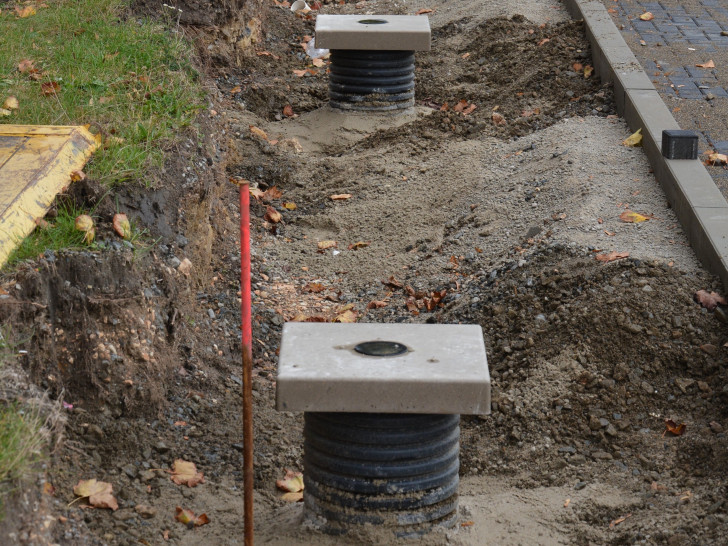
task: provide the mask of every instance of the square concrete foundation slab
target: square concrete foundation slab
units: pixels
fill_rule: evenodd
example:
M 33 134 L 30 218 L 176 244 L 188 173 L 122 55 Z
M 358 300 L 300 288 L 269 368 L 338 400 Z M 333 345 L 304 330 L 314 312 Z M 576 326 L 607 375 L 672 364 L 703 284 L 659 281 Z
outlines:
M 490 379 L 481 327 L 477 325 L 382 324 L 366 323 L 344 324 L 332 323 L 286 323 L 283 328 L 277 380 L 277 409 L 281 411 L 452 414 L 490 414 Z M 394 356 L 370 356 L 358 353 L 355 346 L 369 341 L 385 341 L 396 342 L 406 347 L 405 353 Z
M 335 50 L 359 50 L 430 51 L 431 34 L 429 20 L 426 16 L 386 15 L 328 15 L 322 14 L 317 17 L 315 32 L 316 47 Z

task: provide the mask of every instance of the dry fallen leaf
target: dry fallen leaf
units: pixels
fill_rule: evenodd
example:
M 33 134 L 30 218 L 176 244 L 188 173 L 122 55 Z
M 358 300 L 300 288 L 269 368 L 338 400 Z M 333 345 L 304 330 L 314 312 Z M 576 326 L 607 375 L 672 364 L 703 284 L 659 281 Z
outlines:
M 404 285 L 393 276 L 390 276 L 387 280 L 383 280 L 380 282 L 386 286 L 388 286 L 394 288 L 403 288 Z
M 707 62 L 702 64 L 696 64 L 696 67 L 708 69 L 706 68 L 715 68 L 715 64 L 713 60 L 712 59 Z
M 288 502 L 302 502 L 304 495 L 302 491 L 297 492 L 293 492 L 285 493 L 281 496 L 281 500 Z
M 118 510 L 118 504 L 112 493 L 113 487 L 111 483 L 98 481 L 95 479 L 81 480 L 74 486 L 73 491 L 78 497 L 88 497 L 89 503 L 93 506 L 99 508 L 109 508 L 113 510 Z
M 76 182 L 83 181 L 86 179 L 86 175 L 83 171 L 79 170 L 75 170 L 70 173 L 71 182 Z
M 295 211 L 297 209 L 297 205 L 293 202 L 283 202 L 281 206 L 287 210 L 291 211 Z
M 642 130 L 641 128 L 627 138 L 621 144 L 628 147 L 637 147 L 642 145 L 642 136 L 641 132 Z
M 370 244 L 370 242 L 366 242 L 360 241 L 349 245 L 348 248 L 350 250 L 357 250 L 361 248 L 368 247 Z
M 75 230 L 81 231 L 85 233 L 84 240 L 87 244 L 91 244 L 95 237 L 95 227 L 93 219 L 88 215 L 83 214 L 78 216 L 75 220 Z
M 317 246 L 319 250 L 325 250 L 331 248 L 336 248 L 337 246 L 337 242 L 332 240 L 325 240 L 317 243 Z
M 579 72 L 583 69 L 583 65 L 581 63 L 575 62 L 572 66 L 572 67 L 575 72 Z
M 330 196 L 330 199 L 335 201 L 338 200 L 346 200 L 352 197 L 352 195 L 347 193 L 343 194 L 335 194 Z
M 719 305 L 728 306 L 728 299 L 715 292 L 708 292 L 705 290 L 699 290 L 694 295 L 694 300 L 702 306 L 710 311 L 714 310 Z
M 321 283 L 309 282 L 303 287 L 302 291 L 305 292 L 315 293 L 319 293 L 325 290 L 326 287 L 322 284 Z
M 376 309 L 385 307 L 389 304 L 388 303 L 384 301 L 374 300 L 367 305 L 367 309 Z
M 288 104 L 284 106 L 283 111 L 283 115 L 287 117 L 290 117 L 294 115 L 293 107 L 289 104 Z
M 35 6 L 29 5 L 21 9 L 18 5 L 15 8 L 15 12 L 19 18 L 26 18 L 30 16 L 35 15 L 37 12 Z
M 200 526 L 209 523 L 209 517 L 204 513 L 196 517 L 194 513 L 188 509 L 183 509 L 178 506 L 176 508 L 175 519 L 181 523 L 182 523 L 190 528 Z
M 282 197 L 282 191 L 276 186 L 272 186 L 265 191 L 261 195 L 262 200 L 268 202 L 278 199 Z
M 614 520 L 609 524 L 609 528 L 613 528 L 623 522 L 630 517 L 631 517 L 631 513 L 619 518 L 618 518 Z
M 571 499 L 569 498 L 567 498 L 564 503 L 563 505 L 565 508 L 569 506 L 571 501 Z
M 596 260 L 607 263 L 613 261 L 629 257 L 629 252 L 619 252 L 613 251 L 608 254 L 604 254 L 604 253 L 596 255 Z
M 3 108 L 0 108 L 0 116 L 9 116 L 13 113 L 11 111 Z
M 707 163 L 713 166 L 720 165 L 724 165 L 728 164 L 728 155 L 714 152 L 709 154 L 708 157 Z
M 269 205 L 268 204 L 264 218 L 265 220 L 275 224 L 280 222 L 282 220 L 282 216 L 276 209 Z
M 416 15 L 420 15 L 424 14 L 431 13 L 435 10 L 432 9 L 424 8 L 419 10 L 414 14 Z
M 622 222 L 629 223 L 639 223 L 647 221 L 653 217 L 647 216 L 630 210 L 626 210 L 621 213 L 619 217 Z
M 251 134 L 263 140 L 268 140 L 268 137 L 266 133 L 261 129 L 255 126 L 251 125 L 249 125 L 249 127 Z
M 680 436 L 684 434 L 686 427 L 684 423 L 679 424 L 679 425 L 672 420 L 668 419 L 669 420 L 665 420 L 666 431 L 676 436 Z
M 506 121 L 504 117 L 500 113 L 496 112 L 493 112 L 491 116 L 492 121 L 495 125 L 499 126 L 503 126 L 506 125 Z
M 47 96 L 51 96 L 56 94 L 60 89 L 60 84 L 55 81 L 49 81 L 41 83 L 41 91 L 43 95 Z
M 112 223 L 114 231 L 121 237 L 124 239 L 128 239 L 131 235 L 131 228 L 130 223 L 125 213 L 118 213 L 114 215 Z
M 587 65 L 584 69 L 584 78 L 588 78 L 592 75 L 594 68 L 591 66 Z
M 341 309 L 337 315 L 332 322 L 339 323 L 355 323 L 357 318 L 357 313 L 353 309 L 353 304 L 349 304 Z
M 292 72 L 298 77 L 302 77 L 309 71 L 305 69 L 298 70 L 294 69 Z
M 9 110 L 15 110 L 19 108 L 19 103 L 18 99 L 14 96 L 10 96 L 4 101 L 3 106 L 3 108 Z
M 639 16 L 639 20 L 640 19 L 643 21 L 650 21 L 654 19 L 654 15 L 650 12 L 648 11 Z
M 172 466 L 172 471 L 171 480 L 178 485 L 186 485 L 189 487 L 194 487 L 201 483 L 204 483 L 204 478 L 203 473 L 197 471 L 195 463 L 185 461 L 181 459 L 176 459 Z
M 549 38 L 545 38 L 541 40 L 540 40 L 537 45 L 539 47 L 551 41 L 550 40 Z
M 303 473 L 286 469 L 286 474 L 284 478 L 276 481 L 276 485 L 280 490 L 294 493 L 299 492 L 304 490 Z
M 18 64 L 17 68 L 20 73 L 28 73 L 37 70 L 34 66 L 35 61 L 28 59 L 22 59 Z

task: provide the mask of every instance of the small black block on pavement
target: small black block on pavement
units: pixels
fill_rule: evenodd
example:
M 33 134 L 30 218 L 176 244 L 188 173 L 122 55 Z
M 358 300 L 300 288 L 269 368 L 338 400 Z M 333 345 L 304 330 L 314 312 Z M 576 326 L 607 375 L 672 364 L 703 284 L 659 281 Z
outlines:
M 668 159 L 688 159 L 693 160 L 698 158 L 698 135 L 694 131 L 682 130 L 663 130 L 662 135 L 662 155 Z

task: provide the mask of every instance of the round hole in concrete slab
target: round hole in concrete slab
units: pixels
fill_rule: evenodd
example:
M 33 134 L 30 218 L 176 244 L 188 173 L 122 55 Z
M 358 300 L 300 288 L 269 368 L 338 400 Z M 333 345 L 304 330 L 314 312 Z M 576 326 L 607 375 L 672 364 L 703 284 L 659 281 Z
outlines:
M 361 354 L 369 356 L 385 357 L 388 356 L 397 356 L 405 353 L 409 350 L 405 345 L 397 342 L 389 341 L 370 341 L 366 342 L 362 342 L 354 347 L 355 351 Z
M 358 23 L 363 24 L 373 24 L 377 25 L 382 24 L 387 24 L 388 22 L 387 20 L 379 19 L 363 19 L 358 21 Z

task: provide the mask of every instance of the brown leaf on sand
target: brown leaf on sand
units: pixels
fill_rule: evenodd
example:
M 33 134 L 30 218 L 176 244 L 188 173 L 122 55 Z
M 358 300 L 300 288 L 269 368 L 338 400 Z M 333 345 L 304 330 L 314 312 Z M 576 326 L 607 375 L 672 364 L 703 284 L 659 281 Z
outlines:
M 274 208 L 270 206 L 267 206 L 265 216 L 264 214 L 264 219 L 267 221 L 275 224 L 280 222 L 283 216 Z
M 374 300 L 367 305 L 367 309 L 376 309 L 385 307 L 389 304 L 388 303 L 384 301 Z
M 284 106 L 283 111 L 283 115 L 286 117 L 291 117 L 295 114 L 294 113 L 292 106 L 288 104 Z
M 204 513 L 197 516 L 191 510 L 182 508 L 178 506 L 176 508 L 175 519 L 189 528 L 201 526 L 210 522 L 208 516 Z
M 426 8 L 424 8 L 419 10 L 414 14 L 417 15 L 421 15 L 431 13 L 435 10 L 427 8 Z
M 113 510 L 118 510 L 118 504 L 112 493 L 113 487 L 111 483 L 104 482 L 93 479 L 87 480 L 80 480 L 76 486 L 74 486 L 73 491 L 78 497 L 88 497 L 90 505 L 99 508 L 109 508 Z
M 684 434 L 686 427 L 685 423 L 678 424 L 674 421 L 669 419 L 665 421 L 666 431 L 676 436 L 680 436 Z
M 650 220 L 651 216 L 647 216 L 630 210 L 626 210 L 621 213 L 619 218 L 622 222 L 629 223 L 637 223 L 644 222 Z
M 504 117 L 500 114 L 496 112 L 493 112 L 491 116 L 492 122 L 497 126 L 502 126 L 506 125 L 506 121 Z
M 274 200 L 278 199 L 282 197 L 282 191 L 276 186 L 272 186 L 262 193 L 260 197 L 263 201 L 270 202 Z
M 346 193 L 342 194 L 335 194 L 330 196 L 330 199 L 335 201 L 340 200 L 345 200 L 350 199 L 353 195 Z
M 629 257 L 629 252 L 621 252 L 613 251 L 605 255 L 604 253 L 596 255 L 596 260 L 606 263 L 617 260 L 622 259 Z
M 303 476 L 302 472 L 297 472 L 287 469 L 286 470 L 286 474 L 284 478 L 276 481 L 276 485 L 280 490 L 294 493 L 303 491 L 304 487 Z
M 719 305 L 728 306 L 728 300 L 724 297 L 715 292 L 709 292 L 705 290 L 699 290 L 694 295 L 694 301 L 695 301 L 710 311 L 714 310 Z
M 382 280 L 381 283 L 392 288 L 403 288 L 404 285 L 393 276 L 391 276 L 386 280 Z
M 177 459 L 173 462 L 171 480 L 178 485 L 186 485 L 189 487 L 194 487 L 201 483 L 204 483 L 204 478 L 203 473 L 197 471 L 195 463 L 185 461 L 181 459 Z
M 358 241 L 358 242 L 348 245 L 348 249 L 351 250 L 358 250 L 358 249 L 367 247 L 371 244 L 370 242 Z
M 616 519 L 611 522 L 610 521 L 609 527 L 610 529 L 615 527 L 615 526 L 620 524 L 626 520 L 626 519 L 630 518 L 632 514 L 631 513 Z
M 317 243 L 317 248 L 320 250 L 326 250 L 330 248 L 334 248 L 337 247 L 338 242 L 331 240 L 324 240 L 326 241 L 321 241 Z

